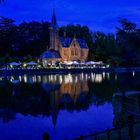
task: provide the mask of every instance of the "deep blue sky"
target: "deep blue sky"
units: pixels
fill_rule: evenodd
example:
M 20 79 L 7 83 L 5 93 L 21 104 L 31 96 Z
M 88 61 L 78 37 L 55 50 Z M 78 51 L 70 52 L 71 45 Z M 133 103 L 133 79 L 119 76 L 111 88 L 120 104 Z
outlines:
M 51 20 L 52 10 L 55 6 L 58 23 L 60 25 L 71 24 L 71 23 L 75 24 L 76 23 L 84 25 L 87 25 L 91 30 L 96 31 L 98 30 L 108 32 L 114 31 L 117 24 L 118 24 L 118 20 L 117 17 L 124 17 L 132 21 L 136 22 L 140 22 L 140 0 L 6 0 L 5 4 L 0 5 L 0 16 L 2 16 L 9 17 L 14 19 L 19 23 L 23 21 L 24 20 L 25 21 L 38 20 L 38 21 L 45 20 L 49 21 Z

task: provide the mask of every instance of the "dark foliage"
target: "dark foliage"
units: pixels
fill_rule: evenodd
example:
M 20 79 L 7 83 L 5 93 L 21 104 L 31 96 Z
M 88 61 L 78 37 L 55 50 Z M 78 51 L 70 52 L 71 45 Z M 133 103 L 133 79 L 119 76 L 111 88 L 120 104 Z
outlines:
M 76 25 L 69 25 L 60 27 L 60 31 L 59 32 L 61 37 L 65 36 L 73 38 L 75 35 L 77 38 L 81 38 L 85 39 L 90 50 L 89 53 L 89 60 L 99 61 L 103 61 L 113 66 L 139 66 L 140 64 L 140 30 L 137 26 L 136 24 L 131 22 L 126 19 L 119 18 L 120 27 L 116 27 L 116 35 L 112 34 L 106 34 L 102 32 L 91 32 L 87 26 L 82 26 L 78 24 Z M 38 22 L 34 21 L 30 22 L 23 22 L 19 25 L 16 25 L 14 20 L 8 18 L 2 17 L 0 17 L 0 52 L 1 50 L 0 57 L 1 57 L 0 61 L 1 61 L 5 60 L 4 56 L 6 56 L 6 58 L 11 59 L 8 57 L 16 58 L 20 58 L 25 59 L 22 57 L 26 56 L 36 58 L 40 56 L 45 50 L 49 48 L 49 29 L 50 23 L 48 22 Z
M 13 57 L 22 57 L 28 55 L 35 57 L 39 56 L 46 48 L 49 44 L 49 29 L 50 23 L 46 22 L 37 22 L 33 21 L 28 23 L 24 22 L 19 25 L 18 26 L 14 24 L 14 20 L 8 18 L 2 17 L 0 17 L 0 44 L 1 57 L 6 56 L 4 55 L 8 54 Z

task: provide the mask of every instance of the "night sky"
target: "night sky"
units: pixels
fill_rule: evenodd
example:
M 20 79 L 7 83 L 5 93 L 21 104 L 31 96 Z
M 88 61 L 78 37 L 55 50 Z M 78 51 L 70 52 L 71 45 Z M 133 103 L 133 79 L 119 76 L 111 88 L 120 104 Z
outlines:
M 117 26 L 118 22 L 118 17 L 123 17 L 128 19 L 134 22 L 139 23 L 140 21 L 140 0 L 88 0 L 5 0 L 5 3 L 0 5 L 0 16 L 3 16 L 15 19 L 18 23 L 25 21 L 37 20 L 38 21 L 44 20 L 45 21 L 50 21 L 52 13 L 53 7 L 55 7 L 58 23 L 61 27 L 61 25 L 70 24 L 76 24 L 87 25 L 91 30 L 95 31 L 100 30 L 98 31 L 110 32 L 115 31 L 115 27 Z

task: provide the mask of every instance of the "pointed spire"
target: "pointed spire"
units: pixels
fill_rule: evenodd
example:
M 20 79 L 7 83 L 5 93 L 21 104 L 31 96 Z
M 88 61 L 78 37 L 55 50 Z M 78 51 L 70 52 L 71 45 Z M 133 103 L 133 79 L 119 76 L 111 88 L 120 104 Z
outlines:
M 58 110 L 54 110 L 52 113 L 52 120 L 54 128 L 56 128 L 57 120 L 58 114 Z
M 55 91 L 51 96 L 51 110 L 52 120 L 54 128 L 56 128 L 57 120 L 58 115 L 59 111 L 58 108 L 59 100 L 59 96 L 58 91 Z
M 53 13 L 52 18 L 51 27 L 57 27 L 57 22 L 55 13 L 55 9 L 53 9 Z
M 76 40 L 76 34 L 74 34 L 74 40 Z

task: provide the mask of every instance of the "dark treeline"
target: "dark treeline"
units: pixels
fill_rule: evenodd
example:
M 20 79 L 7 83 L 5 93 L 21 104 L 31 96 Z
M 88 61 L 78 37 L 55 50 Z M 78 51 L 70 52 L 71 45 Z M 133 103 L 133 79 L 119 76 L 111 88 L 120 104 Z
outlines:
M 37 57 L 43 53 L 43 52 L 49 44 L 49 29 L 50 23 L 46 22 L 39 22 L 33 21 L 28 23 L 24 22 L 23 21 L 20 25 L 16 25 L 14 20 L 8 18 L 2 17 L 0 19 L 0 57 L 8 56 L 15 57 L 21 57 L 28 56 Z
M 85 39 L 90 50 L 89 53 L 89 60 L 100 61 L 102 61 L 111 65 L 116 66 L 139 66 L 140 64 L 140 28 L 138 28 L 136 24 L 129 21 L 125 19 L 119 19 L 120 25 L 121 26 L 116 28 L 116 34 L 106 34 L 102 32 L 91 32 L 87 26 L 76 25 L 72 25 L 62 26 L 60 29 L 60 36 L 74 37 L 75 34 L 77 38 L 81 38 Z M 37 58 L 48 48 L 49 44 L 49 29 L 50 23 L 45 21 L 39 22 L 35 21 L 29 22 L 22 22 L 21 24 L 17 25 L 16 25 L 14 20 L 8 18 L 2 17 L 0 17 L 0 57 L 0 61 L 9 61 L 12 59 L 19 60 L 21 61 L 25 59 Z

